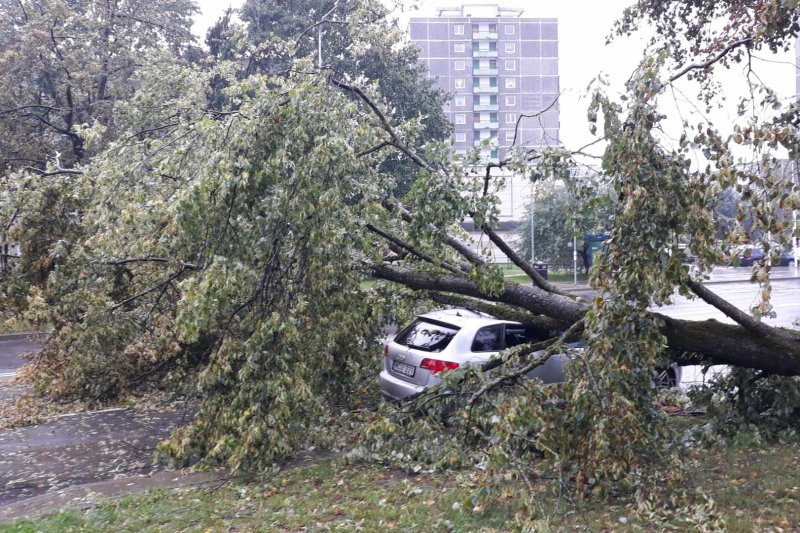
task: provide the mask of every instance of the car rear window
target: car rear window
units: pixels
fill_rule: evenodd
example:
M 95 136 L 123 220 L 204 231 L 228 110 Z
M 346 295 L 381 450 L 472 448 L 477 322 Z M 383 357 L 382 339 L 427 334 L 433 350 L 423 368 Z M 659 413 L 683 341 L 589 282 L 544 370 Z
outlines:
M 408 327 L 397 335 L 395 342 L 408 347 L 429 352 L 440 352 L 446 348 L 459 329 L 458 327 L 435 321 L 428 319 L 417 319 Z

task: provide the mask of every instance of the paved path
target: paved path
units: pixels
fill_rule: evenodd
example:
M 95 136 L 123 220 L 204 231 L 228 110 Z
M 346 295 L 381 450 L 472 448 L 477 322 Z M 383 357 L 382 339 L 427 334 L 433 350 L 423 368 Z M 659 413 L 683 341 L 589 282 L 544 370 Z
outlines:
M 28 337 L 23 335 L 15 335 L 11 336 L 0 336 L 0 380 L 11 379 L 18 368 L 25 364 L 26 361 L 21 357 L 22 354 L 36 351 L 40 348 L 39 344 L 35 342 Z
M 8 430 L 0 430 L 0 513 L 13 504 L 26 508 L 18 502 L 46 494 L 61 494 L 66 487 L 107 481 L 113 487 L 113 481 L 132 476 L 149 476 L 165 467 L 153 464 L 153 451 L 158 442 L 168 437 L 173 430 L 191 419 L 192 413 L 186 410 L 174 410 L 144 412 L 125 409 L 109 409 L 95 412 L 65 415 L 47 423 Z M 25 362 L 19 354 L 39 349 L 39 345 L 26 338 L 12 337 L 0 337 L 0 374 L 10 376 Z M 0 402 L 13 403 L 26 392 L 22 386 L 0 383 Z M 138 484 L 152 483 L 146 480 Z
M 136 474 L 147 474 L 161 468 L 153 464 L 153 452 L 157 443 L 168 436 L 174 428 L 187 422 L 190 414 L 178 411 L 156 412 L 140 412 L 117 409 L 63 416 L 52 422 L 9 430 L 0 431 L 0 507 L 15 501 L 74 485 L 119 478 Z

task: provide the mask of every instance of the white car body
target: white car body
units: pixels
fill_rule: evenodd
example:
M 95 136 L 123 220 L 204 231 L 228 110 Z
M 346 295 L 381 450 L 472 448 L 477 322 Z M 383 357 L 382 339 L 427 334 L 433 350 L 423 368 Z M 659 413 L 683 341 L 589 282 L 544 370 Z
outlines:
M 517 322 L 500 320 L 485 314 L 462 309 L 448 309 L 421 315 L 410 325 L 385 343 L 383 368 L 380 374 L 380 390 L 385 398 L 396 401 L 418 393 L 442 381 L 437 375 L 442 369 L 486 363 L 506 347 L 545 339 L 547 333 L 526 328 Z M 564 354 L 554 354 L 549 360 L 529 373 L 526 377 L 539 379 L 545 383 L 564 383 L 565 368 L 568 357 Z M 498 345 L 498 333 L 501 337 Z

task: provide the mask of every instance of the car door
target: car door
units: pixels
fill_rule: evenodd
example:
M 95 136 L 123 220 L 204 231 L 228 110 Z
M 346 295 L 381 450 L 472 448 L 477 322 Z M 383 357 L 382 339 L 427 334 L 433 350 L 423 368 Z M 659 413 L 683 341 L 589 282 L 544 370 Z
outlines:
M 547 361 L 526 374 L 527 378 L 537 378 L 546 384 L 561 383 L 565 382 L 566 366 L 569 357 L 563 353 L 555 353 Z M 542 338 L 542 331 L 531 328 L 527 328 L 520 324 L 506 324 L 504 338 L 506 348 L 528 343 L 540 342 L 547 337 Z M 541 350 L 533 353 L 538 354 L 545 352 Z

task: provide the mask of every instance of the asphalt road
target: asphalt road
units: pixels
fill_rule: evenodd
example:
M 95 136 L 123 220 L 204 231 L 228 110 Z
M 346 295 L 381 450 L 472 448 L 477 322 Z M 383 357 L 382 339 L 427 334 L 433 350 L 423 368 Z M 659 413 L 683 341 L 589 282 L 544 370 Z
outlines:
M 174 428 L 187 422 L 190 414 L 178 411 L 156 412 L 138 412 L 119 409 L 63 416 L 53 422 L 10 430 L 0 431 L 0 507 L 23 499 L 58 490 L 69 486 L 149 473 L 155 470 L 163 470 L 163 466 L 153 464 L 153 452 L 157 443 L 168 436 Z
M 771 301 L 777 316 L 773 318 L 765 318 L 764 322 L 769 325 L 783 327 L 799 327 L 793 323 L 800 319 L 800 274 L 792 267 L 774 268 L 771 280 L 772 291 Z M 760 289 L 758 284 L 745 281 L 732 281 L 737 279 L 741 280 L 749 275 L 750 268 L 739 267 L 735 269 L 716 269 L 708 286 L 714 292 L 744 311 L 748 311 L 754 305 L 760 300 Z M 672 305 L 653 309 L 659 312 L 672 317 L 690 320 L 704 320 L 713 318 L 721 322 L 732 323 L 734 322 L 715 308 L 698 299 L 689 299 L 676 295 Z M 695 366 L 683 367 L 682 385 L 686 387 L 702 384 L 717 374 L 725 372 L 726 366 L 712 366 L 704 372 L 703 367 Z
M 96 412 L 65 415 L 47 423 L 10 430 L 0 430 L 0 509 L 8 504 L 45 493 L 54 492 L 69 486 L 113 479 L 163 470 L 165 466 L 153 464 L 153 452 L 157 443 L 169 436 L 172 431 L 190 420 L 193 413 L 187 410 L 137 411 L 126 409 L 110 409 Z M 40 346 L 28 339 L 0 338 L 0 380 L 7 381 L 19 367 L 26 363 L 20 354 L 37 350 Z M 14 403 L 28 390 L 25 386 L 0 383 L 0 404 Z
M 26 362 L 20 356 L 25 353 L 38 351 L 40 345 L 27 338 L 16 338 L 4 339 L 0 336 L 0 380 L 9 379 L 17 369 Z

